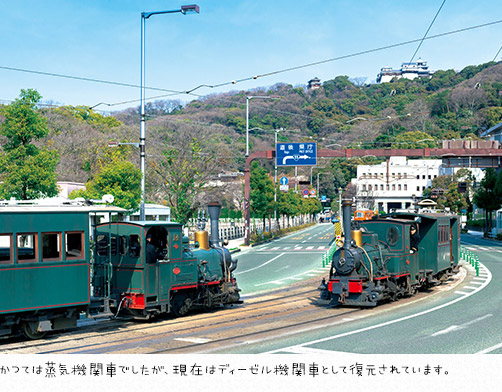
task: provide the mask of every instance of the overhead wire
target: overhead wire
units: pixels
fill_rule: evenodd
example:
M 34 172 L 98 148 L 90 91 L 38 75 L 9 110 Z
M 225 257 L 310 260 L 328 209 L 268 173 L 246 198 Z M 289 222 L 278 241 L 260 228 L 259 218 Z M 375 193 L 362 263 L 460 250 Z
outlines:
M 446 1 L 447 0 L 443 0 L 443 1 L 435 16 L 434 17 L 422 39 L 419 44 L 412 57 L 409 62 L 410 63 L 412 63 L 417 53 L 430 30 L 437 18 Z
M 202 87 L 217 88 L 233 84 L 237 84 L 246 81 L 253 80 L 291 71 L 314 66 L 371 53 L 377 52 L 418 42 L 460 33 L 497 24 L 502 23 L 502 20 L 498 20 L 446 32 L 422 38 L 410 40 L 353 53 L 328 59 L 291 67 L 243 78 L 216 84 L 201 84 L 196 87 L 182 91 L 148 86 L 144 88 L 148 90 L 169 92 L 175 95 L 191 95 L 198 96 L 192 92 Z M 41 75 L 82 81 L 126 87 L 139 88 L 142 86 L 135 84 L 85 77 L 47 72 L 0 65 L 0 69 Z M 115 104 L 106 104 L 110 106 Z
M 498 51 L 494 57 L 492 61 L 493 61 L 495 62 L 498 56 L 502 49 L 502 46 L 501 46 Z

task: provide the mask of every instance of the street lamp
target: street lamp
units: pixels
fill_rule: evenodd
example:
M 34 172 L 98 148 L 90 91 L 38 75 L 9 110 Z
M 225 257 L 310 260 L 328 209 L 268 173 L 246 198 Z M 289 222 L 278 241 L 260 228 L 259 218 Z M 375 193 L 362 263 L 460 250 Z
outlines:
M 140 140 L 139 144 L 140 150 L 140 169 L 142 174 L 141 187 L 142 197 L 140 207 L 140 220 L 145 221 L 145 163 L 146 153 L 145 144 L 146 134 L 145 130 L 146 126 L 145 122 L 146 118 L 145 113 L 145 97 L 146 93 L 145 78 L 145 31 L 146 19 L 147 19 L 154 15 L 173 13 L 180 13 L 184 15 L 191 13 L 199 13 L 199 5 L 183 5 L 180 9 L 174 10 L 151 12 L 141 12 L 141 66 L 140 71 L 141 75 L 140 86 L 141 115 L 140 124 Z

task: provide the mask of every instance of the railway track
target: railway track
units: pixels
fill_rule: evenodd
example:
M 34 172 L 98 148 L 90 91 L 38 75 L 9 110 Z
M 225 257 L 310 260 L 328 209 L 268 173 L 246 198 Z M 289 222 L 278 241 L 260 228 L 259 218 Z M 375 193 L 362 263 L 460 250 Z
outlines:
M 366 317 L 394 306 L 405 306 L 408 301 L 414 301 L 430 295 L 430 293 L 420 293 L 414 297 L 368 309 L 342 308 L 332 308 L 319 299 L 318 285 L 319 276 L 264 295 L 247 298 L 244 303 L 232 307 L 215 309 L 209 312 L 192 313 L 186 317 L 178 318 L 169 317 L 149 322 L 141 322 L 129 320 L 109 320 L 57 334 L 51 334 L 43 340 L 35 341 L 26 341 L 18 339 L 6 339 L 0 346 L 0 353 L 13 353 L 17 354 L 30 353 L 47 354 L 51 353 L 96 354 L 112 353 L 116 354 L 205 353 L 230 349 L 251 343 L 264 341 L 279 336 L 285 336 L 330 325 L 345 323 L 352 319 Z M 445 291 L 443 286 L 435 292 Z
M 184 339 L 197 339 L 197 335 L 212 334 L 219 330 L 231 330 L 233 325 L 238 328 L 246 325 L 253 325 L 267 319 L 278 320 L 282 317 L 291 320 L 287 315 L 291 317 L 307 312 L 311 312 L 320 306 L 312 303 L 318 300 L 318 290 L 312 289 L 320 278 L 315 278 L 287 288 L 277 290 L 266 295 L 251 297 L 245 300 L 244 304 L 223 308 L 218 308 L 208 312 L 195 312 L 185 317 L 179 318 L 168 317 L 148 322 L 141 322 L 130 320 L 106 320 L 61 333 L 50 334 L 44 340 L 28 341 L 18 337 L 5 339 L 0 344 L 0 353 L 80 353 L 131 352 L 140 353 L 160 351 L 158 347 L 147 349 L 150 343 L 155 346 L 156 339 L 164 344 L 169 340 L 182 343 Z

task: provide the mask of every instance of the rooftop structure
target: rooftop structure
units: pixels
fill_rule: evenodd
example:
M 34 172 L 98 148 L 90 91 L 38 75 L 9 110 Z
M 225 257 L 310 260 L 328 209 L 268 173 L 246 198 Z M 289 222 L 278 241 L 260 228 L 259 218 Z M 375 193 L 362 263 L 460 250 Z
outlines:
M 394 70 L 390 67 L 383 67 L 380 72 L 377 76 L 377 82 L 380 83 L 390 82 L 394 78 L 404 78 L 412 80 L 418 77 L 431 77 L 434 71 L 429 71 L 428 66 L 426 61 L 420 59 L 416 62 L 402 63 L 401 69 L 397 70 Z

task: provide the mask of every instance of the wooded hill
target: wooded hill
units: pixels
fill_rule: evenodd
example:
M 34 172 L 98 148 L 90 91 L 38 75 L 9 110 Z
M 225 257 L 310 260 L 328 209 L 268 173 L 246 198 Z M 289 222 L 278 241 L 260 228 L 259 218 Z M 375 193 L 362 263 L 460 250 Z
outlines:
M 388 83 L 367 85 L 343 75 L 324 82 L 321 88 L 309 91 L 305 86 L 279 84 L 265 88 L 211 95 L 183 105 L 176 101 L 156 101 L 147 104 L 147 200 L 158 201 L 166 200 L 172 173 L 166 173 L 164 162 L 178 160 L 183 157 L 197 161 L 196 174 L 205 183 L 210 176 L 226 171 L 242 171 L 244 167 L 246 96 L 271 96 L 277 99 L 258 99 L 250 101 L 250 149 L 255 151 L 273 148 L 275 130 L 283 128 L 278 134 L 279 141 L 316 141 L 319 148 L 393 148 L 434 147 L 439 139 L 476 138 L 485 130 L 502 121 L 502 63 L 490 63 L 467 67 L 459 72 L 452 70 L 438 71 L 429 79 L 398 79 Z M 108 141 L 137 143 L 139 138 L 139 119 L 138 108 L 132 108 L 106 117 L 85 107 L 40 107 L 39 111 L 48 119 L 49 135 L 36 143 L 57 152 L 60 159 L 56 169 L 59 181 L 87 182 L 117 153 L 136 164 L 140 155 L 134 146 L 124 146 L 114 149 L 108 147 Z M 322 171 L 330 172 L 332 176 L 322 176 L 322 187 L 345 186 L 355 172 L 354 168 L 361 160 L 346 162 L 321 161 L 313 174 Z M 241 189 L 233 189 L 226 197 L 230 199 Z M 5 145 L 5 138 L 0 136 L 1 145 Z M 265 167 L 271 169 L 271 163 L 264 163 Z M 181 169 L 178 180 L 183 181 Z M 204 195 L 211 190 L 206 186 Z

